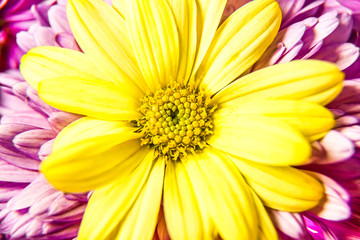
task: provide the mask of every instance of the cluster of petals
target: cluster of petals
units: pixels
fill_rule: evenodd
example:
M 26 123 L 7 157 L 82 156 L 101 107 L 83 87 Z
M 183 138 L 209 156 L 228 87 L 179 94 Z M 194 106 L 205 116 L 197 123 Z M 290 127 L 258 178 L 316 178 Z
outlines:
M 262 68 L 266 66 L 290 61 L 296 59 L 310 58 L 321 59 L 329 61 L 329 60 L 337 64 L 340 69 L 344 69 L 348 76 L 354 76 L 354 71 L 346 71 L 346 68 L 353 66 L 356 61 L 358 49 L 356 48 L 357 40 L 351 40 L 352 44 L 339 46 L 336 57 L 325 55 L 329 51 L 319 54 L 320 57 L 314 57 L 317 51 L 321 52 L 324 47 L 331 43 L 330 41 L 322 41 L 332 32 L 339 28 L 339 23 L 337 26 L 330 30 L 330 33 L 323 34 L 316 44 L 310 46 L 309 45 L 301 50 L 296 50 L 288 51 L 296 45 L 298 48 L 299 42 L 304 42 L 302 47 L 306 46 L 311 38 L 305 34 L 305 31 L 297 29 L 296 23 L 301 22 L 309 17 L 317 18 L 317 22 L 312 25 L 307 25 L 304 23 L 307 28 L 307 33 L 319 36 L 318 31 L 325 26 L 321 25 L 317 28 L 313 28 L 318 24 L 325 21 L 325 24 L 327 24 L 335 19 L 346 21 L 346 13 L 355 18 L 351 11 L 357 11 L 347 8 L 342 10 L 338 10 L 337 14 L 330 15 L 320 18 L 323 15 L 327 12 L 323 7 L 326 1 L 318 1 L 319 3 L 309 7 L 310 10 L 303 11 L 310 3 L 303 1 L 279 1 L 281 7 L 283 11 L 284 18 L 280 29 L 284 31 L 279 33 L 274 42 L 278 41 L 276 44 L 274 43 L 270 46 L 258 63 L 254 66 L 254 70 L 257 68 Z M 49 18 L 43 18 L 44 14 L 38 15 L 42 17 L 39 22 L 40 24 L 33 25 L 29 31 L 18 34 L 18 45 L 26 52 L 32 48 L 41 45 L 55 46 L 77 50 L 80 50 L 71 33 L 70 28 L 67 24 L 64 8 L 65 1 L 58 1 L 59 5 L 53 7 L 51 11 L 49 11 Z M 56 110 L 52 108 L 38 98 L 36 91 L 23 82 L 21 76 L 18 76 L 11 72 L 11 76 L 7 75 L 1 75 L 7 79 L 15 79 L 19 82 L 23 83 L 14 85 L 15 81 L 12 82 L 8 80 L 2 81 L 2 85 L 7 85 L 11 90 L 10 94 L 14 94 L 22 100 L 27 99 L 27 100 L 31 99 L 30 104 L 38 112 L 40 108 L 41 115 L 45 116 L 46 121 L 42 120 L 38 120 L 31 123 L 27 123 L 25 124 L 33 125 L 44 130 L 55 129 L 52 134 L 47 140 L 53 139 L 62 128 L 77 118 L 77 116 Z M 305 239 L 309 236 L 306 228 L 305 222 L 310 226 L 310 222 L 305 221 L 309 220 L 298 214 L 292 214 L 281 211 L 272 211 L 271 214 L 272 219 L 277 225 L 278 229 L 282 230 L 291 237 L 299 239 Z M 23 234 L 27 234 L 33 237 L 42 235 L 30 235 L 34 233 L 25 232 L 25 229 L 30 229 L 29 226 L 35 227 L 35 223 L 30 224 L 27 222 L 16 225 L 15 223 L 23 216 L 23 220 L 30 215 L 26 215 L 27 214 L 36 212 L 33 209 L 30 213 L 29 208 L 32 204 L 26 206 L 26 208 L 22 208 L 21 211 L 14 211 L 18 214 L 7 218 L 12 220 L 7 222 L 7 229 L 1 231 L 10 234 L 18 233 L 24 235 L 13 235 L 16 236 L 27 236 Z M 342 160 L 346 159 L 353 154 L 353 142 L 349 141 L 348 137 L 343 137 L 345 142 L 341 148 L 336 148 L 332 156 L 334 156 Z M 322 182 L 328 185 L 324 188 L 330 189 L 332 185 L 335 193 L 334 196 L 342 198 L 336 202 L 344 203 L 348 201 L 348 197 L 338 185 L 330 180 L 317 176 L 318 179 L 322 179 Z M 52 194 L 62 196 L 60 197 L 64 202 L 64 195 L 50 187 L 40 174 L 38 177 L 41 180 L 34 181 L 35 178 L 30 180 L 25 184 L 17 186 L 19 191 L 27 185 L 28 183 L 33 181 L 39 185 L 35 186 L 46 189 Z M 157 233 L 159 238 L 166 238 L 168 235 L 165 225 L 166 223 L 162 207 L 161 206 L 159 215 L 157 216 L 158 220 Z M 34 150 L 39 148 L 44 144 L 40 144 L 37 146 L 32 146 L 32 153 L 37 152 L 41 157 L 39 158 L 35 156 L 34 159 L 44 159 L 51 151 L 51 145 L 47 143 L 41 152 Z M 236 8 L 249 1 L 229 1 L 225 12 L 224 13 L 222 21 Z M 55 208 L 59 208 L 60 205 L 52 204 L 53 199 L 48 198 L 47 201 L 42 203 L 47 212 L 56 212 L 61 210 L 55 210 Z M 323 153 L 332 150 L 330 147 L 336 145 L 328 135 L 327 142 L 323 140 L 320 144 Z M 316 237 L 321 234 L 325 235 L 332 231 L 329 231 L 325 234 L 321 232 L 323 228 L 319 229 L 315 227 L 323 226 L 323 222 L 318 220 L 317 215 L 313 215 L 313 219 L 312 226 L 320 232 L 314 235 Z M 300 38 L 295 45 L 285 45 L 287 50 L 281 49 L 283 50 L 276 49 L 276 52 L 270 52 L 274 46 L 278 47 L 285 43 L 288 44 L 292 44 L 293 39 L 290 39 L 295 36 Z M 59 239 L 66 238 L 69 236 L 73 236 L 77 229 L 78 225 L 76 225 L 71 229 L 66 231 L 72 233 L 69 235 L 58 235 Z M 76 221 L 77 221 L 81 218 L 83 209 L 84 206 L 77 201 L 73 201 L 72 204 L 78 204 L 82 206 L 81 210 L 77 212 L 71 213 L 74 216 L 78 214 Z M 11 118 L 9 117 L 4 118 L 4 124 L 9 123 L 18 123 L 21 119 L 21 113 L 15 120 L 5 120 Z M 24 107 L 26 109 L 22 114 L 29 114 L 35 118 L 41 119 L 38 114 Z M 290 26 L 295 25 L 296 33 L 286 35 L 288 38 L 283 38 L 285 30 L 288 31 L 292 31 Z M 28 191 L 24 192 L 22 196 L 26 195 L 31 196 L 36 191 L 35 188 L 30 188 Z M 305 56 L 300 54 L 315 48 L 316 45 L 318 49 L 313 51 L 313 55 Z M 45 216 L 44 211 L 35 216 L 30 214 L 32 220 L 37 219 L 38 216 Z M 292 221 L 294 228 L 290 228 L 284 224 L 281 227 L 281 223 L 287 223 Z M 38 224 L 36 229 L 48 229 L 47 225 L 44 226 L 42 221 L 42 225 Z M 69 198 L 72 200 L 76 200 L 76 195 L 66 196 L 65 201 Z M 117 6 L 115 2 L 114 6 L 120 14 L 121 13 L 120 6 L 120 2 Z M 17 192 L 16 192 L 7 199 L 3 201 L 5 203 L 15 196 Z M 284 13 L 288 9 L 296 9 L 287 15 Z M 19 201 L 18 205 L 22 204 L 18 197 L 14 199 L 12 203 Z M 291 51 L 297 51 L 293 57 L 289 58 Z M 289 7 L 285 4 L 295 4 L 297 8 Z M 356 18 L 353 23 L 355 24 L 351 26 L 352 32 L 356 25 Z M 270 64 L 266 58 L 270 56 L 273 62 Z M 69 212 L 77 208 L 73 206 L 69 208 Z M 43 230 L 42 234 L 50 234 L 47 230 Z M 306 13 L 306 11 L 310 11 L 308 14 L 300 15 L 302 11 Z M 86 201 L 86 197 L 82 197 L 80 202 Z M 343 43 L 351 41 L 348 39 L 343 39 Z M 10 233 L 9 226 L 11 226 L 13 232 Z M 7 191 L 9 191 L 9 186 L 5 186 Z M 325 144 L 330 142 L 334 144 L 330 145 Z M 20 230 L 16 229 L 26 225 Z M 15 106 L 13 101 L 10 106 Z M 16 174 L 21 174 L 22 169 Z M 326 171 L 322 174 L 329 175 Z M 51 219 L 51 213 L 48 218 L 47 220 Z M 12 141 L 9 137 L 6 141 Z M 119 226 L 115 226 L 114 229 L 118 229 Z M 289 236 L 283 236 L 284 240 Z M 27 154 L 24 159 L 29 158 Z M 315 222 L 320 224 L 319 225 L 313 224 Z M 344 231 L 341 228 L 338 232 Z M 325 161 L 329 161 L 327 156 Z M 52 203 L 51 211 L 49 207 Z M 177 233 L 172 233 L 173 237 Z M 231 6 L 232 2 L 236 5 Z M 18 113 L 19 108 L 15 109 Z M 8 182 L 12 181 L 9 177 Z M 329 225 L 330 230 L 333 226 Z M 293 15 L 298 17 L 289 17 Z M 345 89 L 347 89 L 346 84 L 345 82 Z M 321 172 L 316 170 L 316 166 L 314 171 Z M 65 109 L 66 111 L 70 111 L 69 109 Z M 183 205 L 184 207 L 188 207 L 187 205 Z M 323 43 L 319 44 L 320 40 Z M 40 74 L 45 75 L 45 72 Z M 344 154 L 344 149 L 347 150 Z M 285 59 L 282 61 L 278 59 Z M 273 59 L 278 58 L 276 61 Z M 81 114 L 85 114 L 82 111 Z M 355 123 L 351 125 L 357 125 Z M 28 130 L 24 130 L 25 133 Z M 12 136 L 13 139 L 16 136 Z M 19 145 L 15 145 L 17 148 Z M 316 29 L 315 34 L 314 29 Z
M 179 4 L 175 1 L 168 5 L 165 1 L 133 1 L 128 5 L 120 1 L 113 1 L 114 10 L 102 1 L 93 0 L 89 1 L 68 1 L 68 18 L 74 35 L 84 53 L 58 48 L 33 48 L 23 59 L 21 70 L 26 79 L 47 103 L 59 109 L 87 116 L 69 125 L 57 136 L 52 153 L 43 163 L 42 169 L 48 179 L 55 187 L 68 192 L 79 192 L 95 189 L 87 208 L 80 232 L 79 239 L 85 239 L 108 236 L 135 237 L 139 234 L 151 237 L 157 222 L 162 193 L 165 219 L 171 238 L 188 237 L 192 239 L 219 235 L 225 238 L 253 238 L 256 233 L 272 239 L 277 235 L 260 200 L 268 207 L 286 211 L 304 211 L 318 204 L 324 193 L 321 177 L 314 177 L 289 166 L 306 163 L 310 153 L 309 142 L 321 138 L 334 124 L 330 113 L 321 106 L 328 103 L 340 92 L 342 76 L 334 65 L 316 61 L 300 61 L 276 66 L 249 74 L 227 86 L 258 60 L 274 38 L 280 25 L 280 9 L 274 1 L 254 1 L 232 15 L 217 29 L 226 1 L 212 1 L 208 4 L 200 4 L 197 17 L 193 2 Z M 135 120 L 139 117 L 136 110 L 139 105 L 138 99 L 147 89 L 153 91 L 160 87 L 165 87 L 170 78 L 179 82 L 193 78 L 209 97 L 215 94 L 211 101 L 219 106 L 214 115 L 215 131 L 208 141 L 210 146 L 201 153 L 187 156 L 178 161 L 167 160 L 161 157 L 154 159 L 152 150 L 140 146 L 133 127 L 122 120 Z M 280 191 L 269 186 L 275 182 L 283 186 Z M 288 117 L 285 113 L 296 109 L 297 116 Z M 268 18 L 266 24 L 258 26 L 264 15 Z M 200 19 L 200 34 L 196 26 L 196 18 Z M 311 78 L 322 76 L 317 83 Z M 258 146 L 264 147 L 263 153 L 257 150 Z M 157 30 L 153 26 L 151 21 L 156 21 Z M 254 19 L 246 24 L 243 19 Z M 151 48 L 160 44 L 163 48 Z M 160 34 L 159 38 L 150 37 Z M 260 133 L 254 132 L 254 126 Z
M 36 92 L 23 78 L 19 71 L 15 69 L 8 69 L 0 74 L 1 91 L 0 156 L 0 231 L 4 239 L 10 238 L 15 239 L 70 239 L 77 236 L 78 230 L 88 199 L 86 194 L 76 195 L 66 194 L 53 188 L 38 170 L 42 160 L 51 153 L 53 141 L 61 129 L 79 117 L 69 113 L 62 112 L 51 107 L 41 100 Z M 61 30 L 55 26 L 63 25 L 67 23 L 64 3 L 51 7 L 43 3 L 32 7 L 33 14 L 36 18 L 36 22 L 30 28 L 29 32 L 20 32 L 17 40 L 21 49 L 26 52 L 25 44 L 33 44 L 33 46 L 52 45 L 45 39 L 50 39 L 48 35 L 43 33 L 43 29 L 53 29 L 53 38 L 57 34 L 72 34 L 65 29 Z M 31 33 L 32 39 L 28 38 Z

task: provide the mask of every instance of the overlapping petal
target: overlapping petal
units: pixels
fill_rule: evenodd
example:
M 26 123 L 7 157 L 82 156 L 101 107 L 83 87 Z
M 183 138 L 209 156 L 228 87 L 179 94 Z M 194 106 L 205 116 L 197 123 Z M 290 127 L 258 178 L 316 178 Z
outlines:
M 214 103 L 220 104 L 224 106 L 230 104 L 234 105 L 241 102 L 254 101 L 270 99 L 302 100 L 319 104 L 324 105 L 328 103 L 335 98 L 342 88 L 344 75 L 334 64 L 315 60 L 302 60 L 276 65 L 259 70 L 249 74 L 235 81 L 227 87 L 215 95 L 213 99 Z
M 179 35 L 179 49 L 180 53 L 179 66 L 179 70 L 177 76 L 178 82 L 187 82 L 189 78 L 192 71 L 196 55 L 197 47 L 197 6 L 195 0 L 168 0 L 170 6 L 173 12 Z
M 258 217 L 251 193 L 248 188 L 248 186 L 241 175 L 233 164 L 226 159 L 217 154 L 214 149 L 207 148 L 201 153 L 189 156 L 182 161 L 193 185 L 199 204 L 204 206 L 211 219 L 214 223 L 220 235 L 223 239 L 256 239 L 258 235 Z
M 179 62 L 179 38 L 176 23 L 170 7 L 166 0 L 155 0 L 151 1 L 143 0 L 134 0 L 129 3 L 129 13 L 126 20 L 128 24 L 128 29 L 133 49 L 143 77 L 149 86 L 150 90 L 154 91 L 160 87 L 163 87 L 171 81 L 176 80 Z
M 258 115 L 226 115 L 215 112 L 213 117 L 214 119 L 214 134 L 210 136 L 207 141 L 211 146 L 234 155 L 260 163 L 277 166 L 298 165 L 308 163 L 311 152 L 310 145 L 304 137 L 299 131 L 294 129 L 284 122 L 269 117 Z
M 136 153 L 136 160 L 131 167 L 131 171 L 121 172 L 113 182 L 101 188 L 96 189 L 92 195 L 85 213 L 79 233 L 79 239 L 97 239 L 110 238 L 110 236 L 116 237 L 118 225 L 125 216 L 139 195 L 146 181 L 151 170 L 154 155 L 153 151 L 143 148 Z M 95 218 L 98 221 L 94 221 Z
M 168 230 L 171 238 L 175 240 L 180 239 L 186 239 L 190 240 L 195 239 L 211 239 L 212 233 L 209 224 L 209 219 L 203 217 L 204 212 L 200 211 L 201 207 L 196 197 L 192 183 L 183 164 L 178 161 L 169 161 L 166 168 L 164 187 L 164 211 Z
M 77 77 L 59 77 L 55 78 L 42 80 L 39 84 L 39 95 L 44 101 L 58 109 L 69 112 L 107 120 L 128 120 L 140 118 L 141 116 L 137 110 L 140 106 L 140 101 L 137 99 L 128 95 L 127 92 L 133 89 L 125 86 L 121 88 L 113 83 L 97 79 Z
M 78 192 L 89 191 L 105 184 L 113 179 L 123 172 L 131 170 L 130 166 L 138 160 L 136 153 L 140 148 L 139 134 L 135 133 L 133 128 L 128 125 L 121 122 L 115 122 L 96 120 L 87 118 L 83 118 L 71 124 L 57 137 L 53 154 L 50 155 L 42 164 L 41 170 L 49 181 L 57 188 L 67 192 Z M 93 133 L 90 133 L 92 128 L 96 128 Z
M 211 95 L 217 92 L 243 73 L 256 62 L 265 51 L 275 37 L 281 22 L 281 11 L 276 1 L 272 0 L 264 0 L 262 1 L 254 1 L 241 8 L 230 16 L 220 27 L 217 31 L 207 53 L 204 58 L 200 66 L 196 75 L 196 81 L 201 81 L 201 87 Z
M 335 121 L 331 112 L 325 108 L 319 105 L 301 101 L 279 100 L 265 100 L 263 101 L 246 102 L 233 105 L 229 102 L 228 106 L 220 109 L 216 112 L 216 116 L 220 118 L 228 116 L 260 115 L 270 117 L 288 124 L 292 127 L 298 130 L 311 141 L 316 140 L 322 137 L 335 125 Z
M 212 41 L 221 19 L 221 17 L 227 1 L 225 0 L 196 0 L 197 6 L 198 6 L 197 11 L 197 31 L 198 49 L 195 62 L 193 68 L 193 76 L 203 60 L 203 59 L 207 52 Z
M 116 237 L 117 240 L 138 239 L 152 239 L 156 225 L 157 219 L 159 212 L 162 196 L 163 184 L 165 168 L 165 159 L 160 157 L 154 164 L 148 178 L 139 195 L 131 208 L 124 219 L 120 223 L 119 231 Z
M 38 83 L 42 80 L 52 78 L 71 76 L 89 78 L 97 78 L 106 81 L 110 81 L 90 59 L 84 54 L 80 52 L 64 48 L 47 46 L 45 47 L 39 47 L 31 49 L 21 60 L 21 73 L 30 85 L 36 89 L 38 89 Z
M 321 183 L 314 178 L 300 170 L 290 167 L 284 167 L 270 166 L 253 162 L 230 155 L 228 156 L 235 164 L 245 177 L 247 181 L 252 188 L 261 199 L 266 206 L 279 210 L 291 212 L 298 212 L 307 210 L 317 205 L 324 195 L 324 189 Z
M 139 88 L 145 91 L 146 87 L 144 80 L 139 72 L 138 67 L 127 32 L 127 25 L 124 19 L 118 13 L 102 0 L 69 0 L 67 7 L 67 14 L 70 26 L 77 41 L 81 48 L 94 64 L 97 64 L 107 77 L 116 84 L 122 86 L 131 86 L 135 89 Z M 138 91 L 129 92 L 136 95 Z

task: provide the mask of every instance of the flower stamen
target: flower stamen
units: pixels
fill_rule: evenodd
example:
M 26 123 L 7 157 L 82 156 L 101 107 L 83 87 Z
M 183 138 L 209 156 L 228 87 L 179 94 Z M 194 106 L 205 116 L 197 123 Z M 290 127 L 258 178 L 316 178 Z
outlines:
M 209 107 L 210 98 L 205 96 L 203 92 L 195 89 L 193 85 L 189 85 L 185 87 L 178 83 L 172 82 L 167 87 L 159 89 L 154 93 L 148 94 L 141 99 L 142 105 L 139 110 L 144 116 L 136 122 L 143 135 L 141 142 L 142 145 L 148 145 L 155 148 L 156 156 L 162 155 L 173 160 L 177 160 L 180 156 L 185 156 L 189 153 L 193 153 L 204 148 L 207 145 L 205 140 L 207 136 L 213 134 L 212 128 L 213 128 L 211 116 L 217 106 Z

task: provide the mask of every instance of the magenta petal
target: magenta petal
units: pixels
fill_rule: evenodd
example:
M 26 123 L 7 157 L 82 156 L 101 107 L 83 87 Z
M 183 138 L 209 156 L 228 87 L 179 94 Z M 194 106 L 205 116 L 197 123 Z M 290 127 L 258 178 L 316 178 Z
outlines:
M 353 24 L 352 16 L 351 15 L 347 13 L 343 13 L 338 16 L 339 20 L 339 25 L 324 41 L 327 46 L 327 44 L 340 43 L 344 43 L 348 41 L 352 32 Z

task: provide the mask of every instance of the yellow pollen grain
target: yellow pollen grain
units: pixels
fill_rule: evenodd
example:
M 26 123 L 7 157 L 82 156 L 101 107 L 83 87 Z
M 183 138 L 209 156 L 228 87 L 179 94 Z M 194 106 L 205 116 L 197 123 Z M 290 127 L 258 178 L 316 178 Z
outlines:
M 141 99 L 142 105 L 139 110 L 144 116 L 137 121 L 139 132 L 143 133 L 141 140 L 141 144 L 154 148 L 157 155 L 161 155 L 169 159 L 176 160 L 183 156 L 200 150 L 207 146 L 206 141 L 207 136 L 212 134 L 212 122 L 211 115 L 217 106 L 209 106 L 209 100 L 202 91 L 198 91 L 192 86 L 181 86 L 179 83 L 173 82 L 166 87 L 158 90 L 155 93 L 146 95 Z

